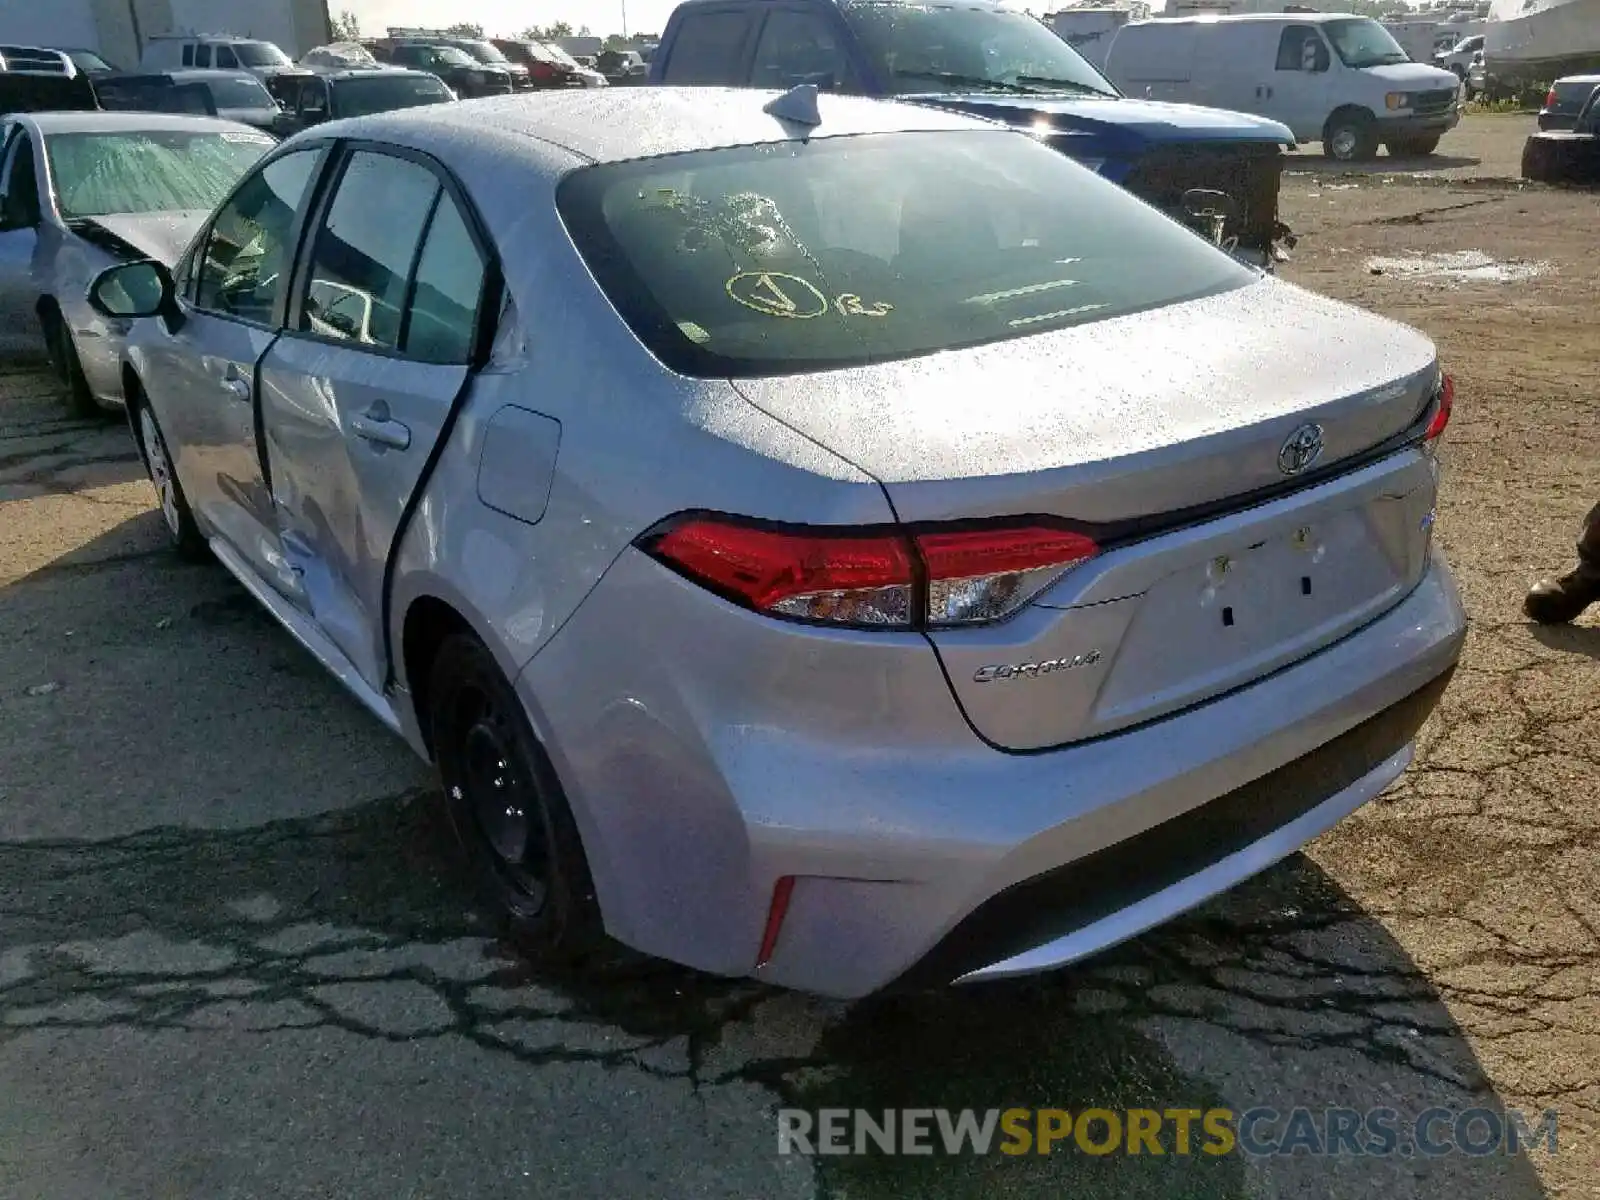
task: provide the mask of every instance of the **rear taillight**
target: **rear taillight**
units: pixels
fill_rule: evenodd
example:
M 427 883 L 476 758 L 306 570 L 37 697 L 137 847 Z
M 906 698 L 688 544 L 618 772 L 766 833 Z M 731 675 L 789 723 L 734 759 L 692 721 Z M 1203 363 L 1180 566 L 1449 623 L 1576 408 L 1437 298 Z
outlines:
M 1452 416 L 1454 395 L 1454 384 L 1451 376 L 1444 374 L 1441 378 L 1432 413 L 1423 435 L 1424 443 L 1431 445 L 1439 439 L 1447 427 Z
M 640 546 L 660 562 L 731 600 L 771 616 L 843 626 L 904 629 L 982 624 L 1010 617 L 1069 570 L 1099 553 L 1092 538 L 1033 522 L 947 527 L 854 529 L 773 527 L 721 516 L 694 516 L 676 519 L 641 539 Z
M 540 82 L 551 82 L 557 78 L 558 72 L 552 64 L 540 61 L 536 61 L 529 66 L 530 79 Z
M 1556 107 L 1557 103 L 1557 94 L 1555 88 L 1552 87 L 1547 93 L 1544 102 L 1545 109 L 1552 109 Z

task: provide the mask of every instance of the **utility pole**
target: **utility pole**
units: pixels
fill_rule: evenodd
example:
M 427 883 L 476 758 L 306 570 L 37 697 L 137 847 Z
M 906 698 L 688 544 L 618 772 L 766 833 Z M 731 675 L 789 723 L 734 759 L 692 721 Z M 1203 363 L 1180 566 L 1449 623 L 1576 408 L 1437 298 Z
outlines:
M 628 36 L 628 28 L 626 8 L 626 0 L 621 0 L 622 36 L 626 39 Z

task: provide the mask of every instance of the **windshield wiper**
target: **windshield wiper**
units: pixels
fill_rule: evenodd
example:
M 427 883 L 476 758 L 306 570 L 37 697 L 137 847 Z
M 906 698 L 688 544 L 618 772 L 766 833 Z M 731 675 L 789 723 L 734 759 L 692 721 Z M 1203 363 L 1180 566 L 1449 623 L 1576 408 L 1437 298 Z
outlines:
M 1059 91 L 1063 90 L 1109 98 L 1121 98 L 1116 93 L 1110 92 L 1076 81 L 1036 76 L 1023 75 L 1017 77 L 1016 83 L 1035 91 Z
M 1023 95 L 1034 94 L 1034 89 L 1000 80 L 981 77 L 976 77 L 955 73 L 932 71 L 904 71 L 898 70 L 891 73 L 897 78 L 925 79 L 956 86 L 1002 93 Z

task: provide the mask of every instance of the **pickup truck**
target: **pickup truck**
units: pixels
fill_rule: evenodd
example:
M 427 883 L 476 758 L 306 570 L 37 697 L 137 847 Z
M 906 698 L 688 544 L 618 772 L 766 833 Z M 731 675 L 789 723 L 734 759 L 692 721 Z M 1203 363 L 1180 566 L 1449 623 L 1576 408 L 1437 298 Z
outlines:
M 1284 152 L 1296 144 L 1288 128 L 1277 122 L 1246 114 L 1127 97 L 1044 23 L 999 0 L 686 0 L 673 12 L 651 64 L 652 85 L 732 86 L 784 90 L 811 83 L 820 89 L 929 104 L 1030 129 L 1052 145 L 1148 202 L 1215 238 L 1244 260 L 1269 269 L 1293 237 L 1278 217 L 1278 199 Z

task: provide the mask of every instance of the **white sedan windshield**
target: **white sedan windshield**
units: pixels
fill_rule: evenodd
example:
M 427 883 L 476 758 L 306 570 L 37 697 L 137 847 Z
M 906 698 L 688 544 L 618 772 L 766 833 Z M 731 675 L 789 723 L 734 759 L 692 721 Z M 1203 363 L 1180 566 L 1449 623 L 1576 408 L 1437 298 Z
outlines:
M 47 134 L 45 144 L 58 206 L 64 220 L 113 214 L 212 209 L 244 174 L 275 142 L 266 135 L 247 132 L 164 130 Z

